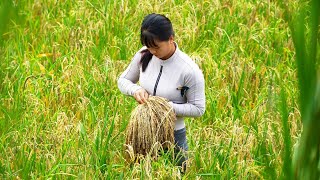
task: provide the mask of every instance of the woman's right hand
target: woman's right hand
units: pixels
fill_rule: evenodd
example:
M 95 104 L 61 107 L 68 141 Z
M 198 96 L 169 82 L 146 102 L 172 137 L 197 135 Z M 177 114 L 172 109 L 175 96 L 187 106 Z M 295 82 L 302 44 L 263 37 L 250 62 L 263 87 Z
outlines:
M 149 96 L 149 95 L 145 89 L 141 88 L 142 89 L 137 89 L 139 90 L 135 91 L 134 95 L 133 95 L 136 100 L 139 104 L 141 104 L 145 103 Z

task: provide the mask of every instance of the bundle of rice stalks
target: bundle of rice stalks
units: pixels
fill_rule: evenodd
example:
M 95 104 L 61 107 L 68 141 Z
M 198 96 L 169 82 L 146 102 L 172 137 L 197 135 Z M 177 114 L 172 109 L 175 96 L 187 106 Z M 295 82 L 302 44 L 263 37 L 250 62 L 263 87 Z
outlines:
M 143 157 L 148 154 L 155 159 L 160 148 L 168 148 L 174 144 L 174 124 L 176 117 L 172 107 L 165 98 L 160 97 L 156 96 L 152 96 L 148 98 L 146 103 L 138 105 L 134 110 L 131 115 L 130 121 L 126 130 L 126 159 L 134 160 L 140 157 Z

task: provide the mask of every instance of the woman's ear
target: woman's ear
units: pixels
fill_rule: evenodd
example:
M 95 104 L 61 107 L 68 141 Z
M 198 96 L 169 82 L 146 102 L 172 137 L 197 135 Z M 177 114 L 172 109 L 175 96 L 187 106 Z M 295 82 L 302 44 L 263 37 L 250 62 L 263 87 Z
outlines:
M 174 43 L 174 36 L 172 34 L 169 38 L 169 42 L 172 43 Z

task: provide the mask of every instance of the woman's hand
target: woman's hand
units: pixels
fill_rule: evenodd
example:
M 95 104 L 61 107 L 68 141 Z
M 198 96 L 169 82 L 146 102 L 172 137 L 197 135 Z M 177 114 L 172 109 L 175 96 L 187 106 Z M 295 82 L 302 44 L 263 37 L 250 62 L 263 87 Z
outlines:
M 145 89 L 141 88 L 142 89 L 138 89 L 134 94 L 135 95 L 133 95 L 136 100 L 139 104 L 141 104 L 145 103 L 149 96 L 149 95 Z

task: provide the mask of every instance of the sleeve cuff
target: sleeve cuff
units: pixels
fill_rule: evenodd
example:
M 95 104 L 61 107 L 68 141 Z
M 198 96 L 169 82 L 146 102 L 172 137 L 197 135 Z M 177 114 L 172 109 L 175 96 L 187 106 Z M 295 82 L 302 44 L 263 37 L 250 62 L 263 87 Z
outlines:
M 131 96 L 133 96 L 136 91 L 142 88 L 141 86 L 137 85 L 136 85 L 132 87 L 131 90 Z
M 175 113 L 174 104 L 172 101 L 170 101 L 168 102 L 173 109 L 174 114 Z

